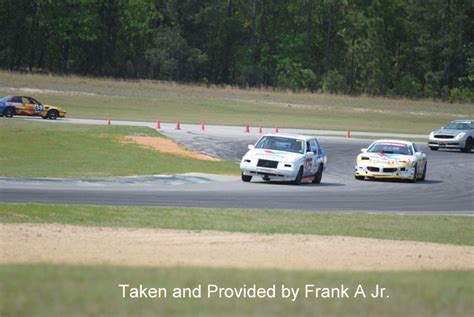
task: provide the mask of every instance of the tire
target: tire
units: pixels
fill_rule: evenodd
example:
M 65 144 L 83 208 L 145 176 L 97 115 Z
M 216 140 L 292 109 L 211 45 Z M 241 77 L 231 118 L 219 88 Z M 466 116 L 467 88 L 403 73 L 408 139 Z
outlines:
M 313 180 L 312 181 L 313 184 L 320 184 L 321 182 L 323 171 L 323 164 L 320 164 L 320 165 L 317 172 L 316 173 Z
M 415 164 L 414 168 L 414 172 L 413 179 L 410 179 L 411 184 L 412 183 L 416 183 L 417 181 L 417 164 Z
M 355 179 L 358 180 L 364 180 L 365 178 L 365 176 L 362 176 L 354 175 Z
M 250 176 L 244 175 L 242 172 L 241 177 L 242 181 L 245 182 L 250 182 L 252 178 L 252 176 Z
M 462 149 L 460 150 L 466 153 L 470 153 L 472 149 L 473 144 L 472 143 L 472 138 L 470 137 L 466 140 L 465 145 L 466 146 Z
M 47 115 L 50 120 L 56 120 L 58 118 L 59 114 L 59 112 L 58 111 L 53 109 L 54 110 L 49 110 Z
M 429 146 L 430 150 L 434 151 L 438 151 L 439 148 L 437 147 L 430 147 Z
M 426 162 L 424 167 L 422 177 L 421 176 L 420 181 L 425 181 L 427 170 L 427 162 Z
M 294 185 L 300 185 L 301 183 L 301 182 L 303 175 L 303 168 L 302 166 L 299 170 L 299 171 L 294 181 L 293 182 Z
M 3 115 L 8 118 L 12 118 L 15 114 L 15 110 L 13 108 L 9 107 L 5 109 L 4 110 Z
M 42 116 L 43 119 L 48 119 L 48 118 L 47 114 L 46 116 Z

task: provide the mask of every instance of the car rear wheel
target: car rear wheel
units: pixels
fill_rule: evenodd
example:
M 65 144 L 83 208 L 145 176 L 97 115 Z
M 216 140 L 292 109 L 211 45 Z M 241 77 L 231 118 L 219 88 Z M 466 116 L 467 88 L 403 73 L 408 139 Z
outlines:
M 467 153 L 471 152 L 472 148 L 472 138 L 470 137 L 466 140 L 465 145 L 465 147 L 461 150 L 466 153 Z
M 4 110 L 3 115 L 8 118 L 12 118 L 15 114 L 15 110 L 13 108 L 9 107 Z
M 302 176 L 303 178 L 303 168 L 302 166 L 299 170 L 299 171 L 294 181 L 293 182 L 294 185 L 297 185 L 301 184 Z
M 323 172 L 323 164 L 320 164 L 320 165 L 317 172 L 316 173 L 312 181 L 312 183 L 316 183 L 317 184 L 321 183 L 322 176 Z
M 252 176 L 244 175 L 242 172 L 241 177 L 242 181 L 245 182 L 250 182 L 252 178 Z
M 53 109 L 53 110 L 48 111 L 48 118 L 52 120 L 56 120 L 59 115 L 58 111 Z
M 434 151 L 438 151 L 438 147 L 430 147 L 429 146 L 430 150 Z

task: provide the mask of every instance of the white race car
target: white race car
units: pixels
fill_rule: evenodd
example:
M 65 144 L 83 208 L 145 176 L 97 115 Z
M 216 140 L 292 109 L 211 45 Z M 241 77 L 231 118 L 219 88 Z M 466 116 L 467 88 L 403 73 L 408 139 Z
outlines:
M 249 150 L 242 159 L 240 166 L 242 172 L 241 177 L 243 182 L 250 182 L 253 176 L 261 177 L 266 181 L 274 180 L 279 181 L 290 181 L 296 184 L 300 184 L 303 179 L 310 180 L 314 183 L 320 183 L 327 159 L 326 153 L 320 146 L 316 138 L 308 136 L 284 134 L 268 134 L 261 137 L 255 145 L 249 145 Z
M 412 142 L 397 140 L 380 140 L 372 143 L 368 149 L 361 149 L 362 153 L 357 156 L 357 160 L 355 168 L 355 179 L 362 180 L 366 178 L 377 178 L 406 179 L 415 182 L 418 180 L 425 180 L 427 169 L 427 159 L 426 154 L 422 153 L 418 145 Z

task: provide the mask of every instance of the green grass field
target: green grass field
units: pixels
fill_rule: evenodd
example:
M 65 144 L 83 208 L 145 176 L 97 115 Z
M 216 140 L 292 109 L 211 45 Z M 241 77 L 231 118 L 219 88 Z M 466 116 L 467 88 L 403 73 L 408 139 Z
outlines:
M 0 95 L 9 95 L 13 94 L 30 95 L 44 103 L 65 107 L 69 117 L 86 118 L 107 118 L 131 120 L 153 121 L 159 118 L 163 121 L 175 122 L 178 118 L 185 123 L 198 123 L 204 120 L 209 124 L 244 125 L 271 127 L 275 126 L 284 127 L 343 130 L 410 133 L 427 133 L 451 120 L 458 118 L 474 117 L 474 104 L 453 104 L 429 100 L 413 101 L 405 99 L 394 99 L 370 97 L 356 97 L 263 90 L 244 90 L 227 87 L 206 87 L 147 81 L 124 81 L 71 77 L 49 76 L 0 72 Z
M 129 135 L 141 135 L 163 137 L 153 129 L 136 127 L 47 124 L 46 122 L 30 122 L 19 120 L 8 120 L 0 117 L 0 133 L 2 141 L 0 143 L 0 161 L 2 168 L 0 175 L 5 176 L 52 177 L 93 177 L 165 174 L 193 172 L 198 172 L 220 174 L 239 174 L 239 169 L 237 164 L 230 162 L 213 162 L 179 157 L 167 154 L 162 154 L 154 150 L 146 149 L 134 144 L 123 144 L 119 142 L 120 138 Z
M 89 226 L 180 229 L 191 230 L 209 230 L 239 232 L 312 234 L 349 236 L 401 240 L 427 241 L 441 243 L 465 245 L 474 245 L 474 218 L 463 216 L 447 216 L 429 215 L 417 216 L 382 214 L 357 214 L 322 213 L 293 211 L 230 209 L 159 207 L 133 207 L 73 205 L 13 204 L 9 203 L 0 203 L 0 223 L 56 223 Z
M 2 290 L 2 301 L 7 305 L 1 305 L 1 316 L 5 316 L 148 316 L 332 316 L 470 316 L 474 308 L 472 297 L 474 290 L 474 272 L 453 271 L 399 272 L 333 272 L 189 268 L 131 268 L 80 266 L 67 266 L 32 264 L 30 265 L 0 265 L 0 275 Z M 387 288 L 389 297 L 383 299 L 359 298 L 331 299 L 299 298 L 294 302 L 288 299 L 219 299 L 215 298 L 187 299 L 123 299 L 121 290 L 117 285 L 125 283 L 135 287 L 142 283 L 144 287 L 163 287 L 170 291 L 176 287 L 197 287 L 200 283 L 204 288 L 209 284 L 216 284 L 222 287 L 238 287 L 255 284 L 259 287 L 269 287 L 275 283 L 279 289 L 282 283 L 287 286 L 303 288 L 305 284 L 314 284 L 320 287 L 336 287 L 342 284 L 353 290 L 359 283 L 367 290 L 373 289 L 376 284 Z

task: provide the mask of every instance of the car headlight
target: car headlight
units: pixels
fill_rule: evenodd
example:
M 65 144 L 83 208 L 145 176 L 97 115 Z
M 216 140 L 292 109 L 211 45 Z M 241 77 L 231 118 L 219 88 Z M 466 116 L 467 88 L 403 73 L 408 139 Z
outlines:
M 466 133 L 462 132 L 463 133 L 459 133 L 455 138 L 455 139 L 459 139 L 458 140 L 464 137 Z
M 399 164 L 405 165 L 409 165 L 410 164 L 410 160 L 408 159 L 398 159 L 397 162 Z
M 429 138 L 433 138 L 434 136 L 434 132 L 432 132 L 429 134 Z

